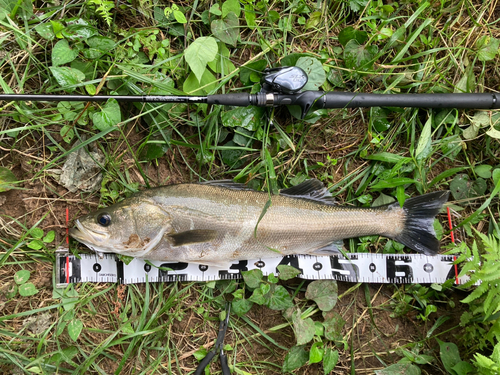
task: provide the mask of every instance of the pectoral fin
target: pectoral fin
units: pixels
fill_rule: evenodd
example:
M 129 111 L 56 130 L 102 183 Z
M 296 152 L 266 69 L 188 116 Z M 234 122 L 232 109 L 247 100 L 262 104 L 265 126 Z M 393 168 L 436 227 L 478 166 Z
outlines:
M 321 256 L 329 256 L 342 253 L 341 249 L 343 248 L 343 242 L 344 241 L 340 240 L 339 241 L 335 241 L 328 245 L 319 249 L 314 250 L 314 251 L 310 253 L 316 255 Z
M 169 234 L 168 236 L 174 246 L 181 246 L 190 244 L 201 243 L 209 242 L 214 240 L 217 236 L 217 231 L 213 230 L 206 230 L 200 229 L 202 230 L 192 230 L 173 234 Z

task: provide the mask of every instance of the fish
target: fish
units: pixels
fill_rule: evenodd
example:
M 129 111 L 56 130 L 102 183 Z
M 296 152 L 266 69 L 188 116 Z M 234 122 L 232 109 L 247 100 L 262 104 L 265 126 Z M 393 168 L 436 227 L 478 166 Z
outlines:
M 440 247 L 433 226 L 434 218 L 448 199 L 449 191 L 438 191 L 407 199 L 402 206 L 397 202 L 376 208 L 361 208 L 337 204 L 322 182 L 316 179 L 309 179 L 298 185 L 281 190 L 277 195 L 256 191 L 242 184 L 227 180 L 169 185 L 145 190 L 135 194 L 114 205 L 100 209 L 76 220 L 76 227 L 70 230 L 71 236 L 99 254 L 110 252 L 153 261 L 183 262 L 219 266 L 241 260 L 262 259 L 295 254 L 330 255 L 338 250 L 336 243 L 345 239 L 370 235 L 378 235 L 393 239 L 420 253 L 436 255 Z

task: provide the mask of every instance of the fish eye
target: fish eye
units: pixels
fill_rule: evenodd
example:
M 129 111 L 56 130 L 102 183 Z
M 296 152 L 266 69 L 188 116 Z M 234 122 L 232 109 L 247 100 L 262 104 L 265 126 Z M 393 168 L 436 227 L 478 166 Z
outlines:
M 105 227 L 110 225 L 111 223 L 111 217 L 108 213 L 104 212 L 98 215 L 96 219 L 97 219 L 97 223 Z

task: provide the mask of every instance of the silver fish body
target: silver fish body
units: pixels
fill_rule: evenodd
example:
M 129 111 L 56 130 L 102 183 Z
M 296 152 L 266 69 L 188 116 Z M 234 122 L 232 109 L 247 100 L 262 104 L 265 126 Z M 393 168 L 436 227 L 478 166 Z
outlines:
M 448 192 L 438 192 L 407 200 L 408 204 L 402 207 L 397 204 L 376 208 L 355 208 L 335 205 L 321 182 L 313 179 L 293 188 L 282 190 L 280 195 L 269 195 L 263 192 L 257 192 L 227 181 L 197 184 L 185 184 L 165 186 L 144 191 L 113 206 L 103 209 L 79 219 L 76 227 L 69 234 L 98 252 L 113 252 L 125 255 L 152 260 L 209 264 L 224 264 L 238 260 L 275 257 L 280 255 L 320 253 L 333 242 L 347 238 L 369 235 L 380 235 L 398 240 L 418 251 L 426 253 L 435 253 L 439 245 L 432 229 L 433 219 L 448 196 Z M 270 198 L 271 204 L 265 209 Z

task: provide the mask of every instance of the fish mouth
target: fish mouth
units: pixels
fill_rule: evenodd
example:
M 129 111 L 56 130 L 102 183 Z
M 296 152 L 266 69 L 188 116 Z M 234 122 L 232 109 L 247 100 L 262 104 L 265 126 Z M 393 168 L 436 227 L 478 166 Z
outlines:
M 82 242 L 88 245 L 96 245 L 104 242 L 108 240 L 110 236 L 108 233 L 101 231 L 95 230 L 91 230 L 83 226 L 79 220 L 77 219 L 75 223 L 78 228 L 70 228 L 69 232 L 70 236 L 81 242 Z

